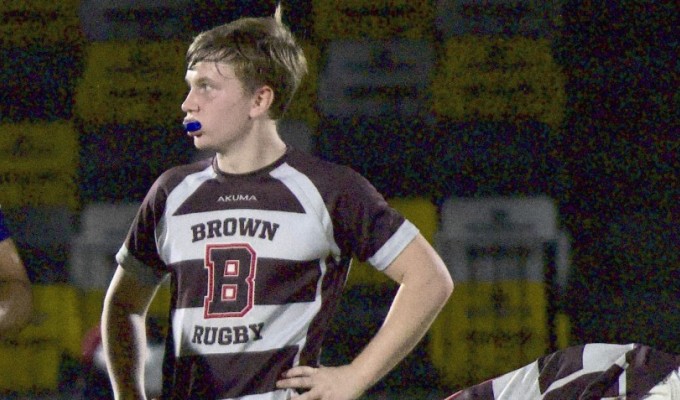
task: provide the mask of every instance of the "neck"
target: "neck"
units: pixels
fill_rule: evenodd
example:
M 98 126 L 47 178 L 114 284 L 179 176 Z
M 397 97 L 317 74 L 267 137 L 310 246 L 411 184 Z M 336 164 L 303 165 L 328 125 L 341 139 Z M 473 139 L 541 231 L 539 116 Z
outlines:
M 265 167 L 271 164 L 285 154 L 286 146 L 279 135 L 276 126 L 275 121 L 268 120 L 256 123 L 249 135 L 248 135 L 225 150 L 217 152 L 216 156 L 217 166 L 222 172 L 234 174 L 242 174 L 252 172 Z

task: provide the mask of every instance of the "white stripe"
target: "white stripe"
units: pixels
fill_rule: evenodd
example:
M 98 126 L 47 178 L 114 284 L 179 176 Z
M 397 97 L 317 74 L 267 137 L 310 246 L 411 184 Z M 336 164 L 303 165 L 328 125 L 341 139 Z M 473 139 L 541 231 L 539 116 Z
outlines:
M 546 393 L 552 390 L 557 389 L 586 374 L 605 371 L 615 363 L 621 365 L 621 362 L 616 363 L 622 358 L 625 363 L 625 354 L 629 351 L 634 349 L 635 344 L 620 345 L 612 344 L 605 344 L 598 343 L 594 344 L 586 344 L 583 353 L 583 368 L 572 374 L 555 381 L 546 389 Z
M 199 186 L 208 180 L 216 178 L 217 176 L 211 164 L 203 170 L 193 174 L 187 175 L 180 184 L 175 187 L 169 195 L 166 201 L 166 215 L 172 215 Z
M 222 399 L 220 400 L 287 400 L 293 398 L 294 392 L 291 388 L 286 390 L 277 390 L 277 391 L 240 397 L 236 398 Z
M 512 400 L 516 399 L 537 400 L 542 399 L 539 386 L 539 374 L 537 361 L 532 363 L 518 370 L 506 374 L 496 379 L 492 380 L 492 384 L 494 396 L 497 400 Z
M 242 318 L 232 318 L 205 319 L 203 307 L 178 309 L 173 312 L 172 318 L 173 334 L 175 342 L 175 356 L 183 356 L 201 354 L 226 354 L 233 353 L 267 351 L 293 345 L 303 346 L 305 342 L 305 337 L 310 321 L 314 318 L 319 308 L 320 302 L 317 298 L 316 304 L 312 306 L 308 303 L 296 303 L 280 306 L 255 306 Z M 219 344 L 216 339 L 213 345 L 203 343 L 204 336 L 200 338 L 201 343 L 194 343 L 196 326 L 223 329 L 226 343 L 231 335 L 231 344 Z M 246 327 L 247 339 L 244 343 L 235 343 L 234 327 Z M 264 323 L 259 333 L 263 339 L 255 340 L 256 335 L 248 326 Z
M 154 271 L 131 254 L 125 244 L 123 245 L 115 257 L 118 263 L 124 267 L 126 271 L 131 272 L 144 283 L 153 286 L 158 285 L 165 277 L 160 278 L 154 274 Z
M 401 252 L 414 238 L 419 232 L 418 228 L 406 219 L 395 234 L 371 257 L 368 260 L 375 268 L 381 271 L 388 267 Z
M 300 203 L 305 211 L 305 216 L 312 219 L 315 223 L 311 225 L 318 229 L 316 236 L 311 228 L 308 232 L 310 240 L 304 241 L 306 247 L 315 242 L 322 246 L 319 250 L 319 257 L 314 257 L 320 260 L 321 277 L 318 281 L 314 305 L 309 308 L 315 316 L 321 308 L 322 302 L 322 285 L 327 269 L 326 258 L 329 254 L 334 256 L 337 262 L 342 252 L 335 241 L 331 216 L 321 195 L 314 183 L 307 176 L 285 162 L 269 174 L 283 183 L 293 194 Z M 302 327 L 303 336 L 300 351 L 305 346 L 310 320 Z M 294 359 L 295 366 L 299 364 L 300 350 Z M 297 237 L 299 242 L 299 234 L 305 230 L 296 229 Z M 309 247 L 308 251 L 315 250 Z M 327 240 L 318 240 L 324 238 Z
M 321 308 L 323 300 L 322 296 L 323 280 L 328 268 L 325 260 L 321 260 L 320 265 L 321 274 L 320 278 L 317 282 L 317 286 L 314 303 L 309 305 L 309 313 L 313 314 L 313 318 L 317 316 Z M 301 345 L 294 359 L 294 365 L 299 365 L 299 361 L 302 349 L 303 349 L 307 342 L 307 334 L 311 323 L 311 319 L 304 324 L 305 325 L 299 326 L 302 333 L 303 331 Z
M 583 370 L 588 373 L 604 371 L 614 364 L 617 364 L 617 361 L 628 352 L 635 348 L 635 344 L 628 344 L 624 345 L 595 343 L 595 344 L 586 344 L 583 353 Z M 625 356 L 623 360 L 625 361 Z
M 305 261 L 327 258 L 329 252 L 328 243 L 316 239 L 324 234 L 318 220 L 314 215 L 265 210 L 223 210 L 174 216 L 165 222 L 167 234 L 160 252 L 163 261 L 169 264 L 181 261 L 202 258 L 207 244 L 226 243 L 249 243 L 256 251 L 258 257 Z M 231 236 L 225 236 L 223 232 L 217 237 L 194 241 L 192 226 L 206 223 L 210 221 L 218 221 L 221 225 L 227 221 L 236 223 L 236 232 Z M 241 235 L 239 227 L 239 218 L 250 218 L 261 221 L 255 236 Z M 270 240 L 264 229 L 265 224 L 276 228 L 274 240 Z
M 676 400 L 680 399 L 680 367 L 669 374 L 660 383 L 655 386 L 642 398 L 648 400 Z
M 216 174 L 211 165 L 203 170 L 199 172 L 186 176 L 179 185 L 172 190 L 165 202 L 166 206 L 164 214 L 158 223 L 156 230 L 156 243 L 161 258 L 167 264 L 168 260 L 163 258 L 164 254 L 168 253 L 171 247 L 166 239 L 169 231 L 168 222 L 173 220 L 172 216 L 175 212 L 192 193 L 205 181 L 215 178 Z
M 314 305 L 309 307 L 309 312 L 316 316 L 322 306 L 322 283 L 327 271 L 326 256 L 333 255 L 338 261 L 341 251 L 335 240 L 332 220 L 323 198 L 314 184 L 307 176 L 285 162 L 269 174 L 283 183 L 294 195 L 305 211 L 305 216 L 308 221 L 307 230 L 302 229 L 300 217 L 296 215 L 297 223 L 289 226 L 296 226 L 294 232 L 296 241 L 285 241 L 291 244 L 290 248 L 297 248 L 302 247 L 305 251 L 312 252 L 318 256 L 305 259 L 320 259 L 321 276 L 317 283 Z M 310 320 L 300 327 L 302 338 L 300 349 L 295 357 L 294 364 L 298 365 L 301 351 L 306 343 Z M 302 240 L 304 245 L 300 246 L 300 234 L 307 234 L 310 240 Z M 313 243 L 321 247 L 314 248 L 308 247 Z M 277 251 L 281 250 L 277 242 Z M 318 240 L 323 237 L 327 240 Z
M 340 253 L 339 245 L 335 244 L 332 220 L 329 212 L 320 193 L 312 181 L 306 176 L 288 164 L 284 163 L 269 174 L 279 180 L 291 191 L 301 204 L 307 214 L 316 216 L 320 222 L 323 230 L 323 234 L 333 254 L 339 257 Z

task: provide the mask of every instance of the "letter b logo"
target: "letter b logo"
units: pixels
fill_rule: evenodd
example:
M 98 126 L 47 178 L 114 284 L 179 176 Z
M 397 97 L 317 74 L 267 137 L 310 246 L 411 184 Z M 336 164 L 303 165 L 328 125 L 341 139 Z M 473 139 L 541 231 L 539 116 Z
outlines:
M 242 317 L 252 308 L 254 301 L 254 281 L 256 269 L 256 253 L 248 244 L 213 244 L 206 246 L 206 267 L 209 271 L 207 294 L 204 300 L 204 318 Z

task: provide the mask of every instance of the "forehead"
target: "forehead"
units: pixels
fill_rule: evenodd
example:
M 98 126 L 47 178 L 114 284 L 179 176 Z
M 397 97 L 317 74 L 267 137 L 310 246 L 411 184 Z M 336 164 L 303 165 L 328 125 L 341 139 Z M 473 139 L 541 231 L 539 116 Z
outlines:
M 201 79 L 207 79 L 215 81 L 233 80 L 237 78 L 232 65 L 227 63 L 208 61 L 202 61 L 195 64 L 186 71 L 185 79 L 189 82 Z

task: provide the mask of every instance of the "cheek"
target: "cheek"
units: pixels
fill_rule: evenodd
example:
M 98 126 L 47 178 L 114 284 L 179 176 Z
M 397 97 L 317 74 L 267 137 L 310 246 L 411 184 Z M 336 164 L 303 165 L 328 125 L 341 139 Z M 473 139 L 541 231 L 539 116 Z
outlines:
M 249 106 L 247 102 L 242 99 L 226 102 L 222 108 L 222 112 L 226 117 L 236 119 L 243 118 L 247 118 L 249 113 Z
M 210 111 L 205 113 L 205 117 L 215 121 L 219 123 L 226 120 L 238 123 L 237 121 L 246 119 L 249 117 L 250 107 L 248 100 L 245 96 L 225 95 L 219 95 L 207 102 L 206 105 L 205 111 Z

